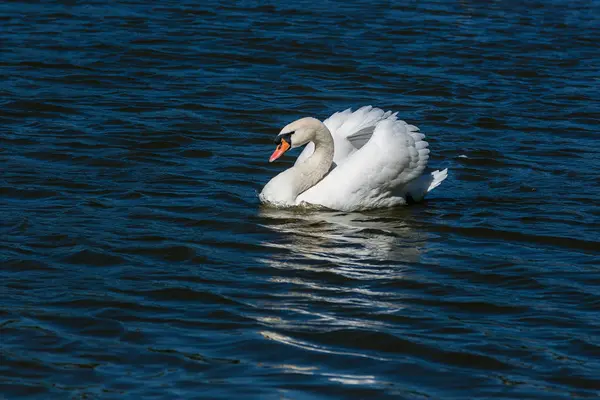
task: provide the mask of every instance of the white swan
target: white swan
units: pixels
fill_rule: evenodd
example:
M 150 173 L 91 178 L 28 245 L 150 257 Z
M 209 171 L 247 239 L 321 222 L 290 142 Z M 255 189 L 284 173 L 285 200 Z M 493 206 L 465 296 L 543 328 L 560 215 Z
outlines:
M 428 144 L 417 127 L 397 119 L 396 113 L 367 106 L 353 112 L 349 109 L 334 114 L 323 122 L 310 117 L 300 119 L 285 126 L 276 138 L 277 147 L 269 161 L 274 161 L 283 155 L 287 150 L 308 144 L 296 160 L 295 165 L 271 179 L 265 186 L 259 196 L 262 203 L 286 207 L 301 205 L 320 206 L 335 210 L 348 211 L 364 210 L 406 204 L 409 197 L 416 201 L 422 200 L 426 194 L 439 185 L 447 176 L 447 169 L 424 174 L 429 156 Z

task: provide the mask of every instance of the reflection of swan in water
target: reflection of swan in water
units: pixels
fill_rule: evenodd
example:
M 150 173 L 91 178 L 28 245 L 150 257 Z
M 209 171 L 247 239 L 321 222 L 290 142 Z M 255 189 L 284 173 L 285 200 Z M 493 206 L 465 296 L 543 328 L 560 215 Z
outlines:
M 272 268 L 273 291 L 269 297 L 261 299 L 260 308 L 253 314 L 263 328 L 260 333 L 265 339 L 313 353 L 375 362 L 387 362 L 385 355 L 337 346 L 329 342 L 320 342 L 320 336 L 298 336 L 297 332 L 327 332 L 329 337 L 335 337 L 337 330 L 344 329 L 341 335 L 352 334 L 348 329 L 377 331 L 385 330 L 388 319 L 382 315 L 395 314 L 407 306 L 397 285 L 411 278 L 406 274 L 420 259 L 420 251 L 425 245 L 426 236 L 410 226 L 412 208 L 364 213 L 342 213 L 265 207 L 260 210 L 257 222 L 272 233 L 262 244 L 273 249 L 259 261 Z M 375 375 L 354 375 L 352 370 L 339 369 L 334 375 L 314 364 L 290 365 L 278 365 L 287 372 L 319 375 L 336 383 L 369 386 L 386 384 Z
M 323 212 L 269 208 L 265 207 L 260 210 L 260 217 L 262 225 L 280 234 L 280 239 L 271 241 L 263 245 L 286 250 L 275 254 L 268 260 L 262 260 L 271 265 L 282 268 L 299 268 L 303 269 L 320 266 L 329 266 L 343 271 L 369 274 L 369 268 L 374 268 L 378 274 L 382 273 L 382 267 L 395 267 L 397 274 L 402 268 L 402 263 L 413 263 L 419 261 L 420 250 L 424 245 L 424 237 L 415 232 L 406 221 L 411 210 L 402 209 L 394 213 L 389 210 L 382 212 L 357 213 Z

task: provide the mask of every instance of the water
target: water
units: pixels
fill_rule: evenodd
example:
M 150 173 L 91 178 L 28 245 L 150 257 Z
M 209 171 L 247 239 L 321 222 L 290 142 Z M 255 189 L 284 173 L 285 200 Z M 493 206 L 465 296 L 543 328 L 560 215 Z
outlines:
M 391 398 L 416 399 L 466 398 L 547 399 L 596 398 L 600 397 L 600 269 L 599 78 L 600 3 L 594 1 L 472 2 L 413 2 L 405 5 L 366 1 L 208 2 L 76 2 L 3 1 L 0 7 L 0 239 L 0 398 L 110 399 L 249 398 L 278 399 Z M 290 121 L 307 115 L 324 119 L 336 111 L 370 104 L 393 110 L 427 134 L 432 152 L 431 167 L 450 169 L 450 176 L 423 204 L 365 213 L 280 211 L 259 206 L 257 194 L 268 179 L 293 163 L 293 156 L 269 165 L 273 136 Z

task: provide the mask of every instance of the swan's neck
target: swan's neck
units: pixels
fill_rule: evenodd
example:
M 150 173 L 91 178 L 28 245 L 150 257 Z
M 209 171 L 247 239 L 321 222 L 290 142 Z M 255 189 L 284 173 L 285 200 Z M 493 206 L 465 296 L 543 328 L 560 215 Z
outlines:
M 324 124 L 320 123 L 320 125 L 315 131 L 311 139 L 315 146 L 313 154 L 303 162 L 298 164 L 276 176 L 267 183 L 260 195 L 261 200 L 265 202 L 287 205 L 294 205 L 298 196 L 305 191 L 316 185 L 329 171 L 333 162 L 334 146 L 332 135 Z
M 321 123 L 320 128 L 315 131 L 315 136 L 312 141 L 315 146 L 313 154 L 303 162 L 291 168 L 293 172 L 293 181 L 295 197 L 317 184 L 329 171 L 333 162 L 334 150 L 334 142 L 331 134 L 325 125 Z

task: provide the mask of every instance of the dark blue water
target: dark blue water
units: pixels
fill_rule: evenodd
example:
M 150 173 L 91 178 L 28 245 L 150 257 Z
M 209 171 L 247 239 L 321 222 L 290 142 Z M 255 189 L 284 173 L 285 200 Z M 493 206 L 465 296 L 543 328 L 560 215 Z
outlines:
M 164 399 L 221 398 L 301 399 L 376 398 L 420 399 L 527 398 L 561 399 L 600 398 L 600 4 L 596 1 L 413 2 L 321 1 L 270 2 L 242 1 L 84 2 L 68 1 L 2 1 L 0 12 L 0 397 L 8 399 Z M 326 117 L 336 111 L 369 104 L 392 110 L 427 134 L 432 152 L 430 167 L 450 169 L 450 176 L 423 204 L 364 213 L 280 211 L 259 206 L 257 193 L 270 178 L 293 163 L 293 156 L 269 165 L 273 137 L 287 123 L 304 116 Z

